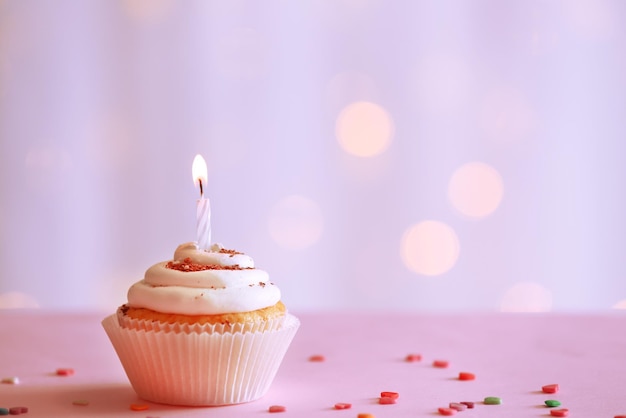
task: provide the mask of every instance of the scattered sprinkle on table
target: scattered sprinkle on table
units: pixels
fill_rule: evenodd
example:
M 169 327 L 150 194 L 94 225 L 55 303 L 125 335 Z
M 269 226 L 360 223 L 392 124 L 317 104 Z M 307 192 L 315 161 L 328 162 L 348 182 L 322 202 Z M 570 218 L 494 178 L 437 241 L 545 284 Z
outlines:
M 323 362 L 326 360 L 324 356 L 322 355 L 313 355 L 309 357 L 309 361 L 314 362 Z
M 71 403 L 74 405 L 79 406 L 85 406 L 89 405 L 89 401 L 87 400 L 82 399 L 80 400 L 75 400 Z
M 561 405 L 561 402 L 557 400 L 546 400 L 545 403 L 546 406 L 549 407 L 557 407 Z
M 352 405 L 349 403 L 336 403 L 334 406 L 335 409 L 341 410 L 346 409 L 350 409 Z
M 399 397 L 399 393 L 390 391 L 384 391 L 380 393 L 380 397 L 386 397 L 394 399 L 398 399 Z
M 357 418 L 374 418 L 376 417 L 372 414 L 368 413 L 359 413 L 357 416 Z
M 502 399 L 499 397 L 488 397 L 484 398 L 484 403 L 487 405 L 498 405 L 502 404 Z
M 545 393 L 551 393 L 549 394 L 557 393 L 559 390 L 559 385 L 557 384 L 549 384 L 551 385 L 546 385 L 542 387 L 542 391 Z
M 569 410 L 567 409 L 551 409 L 550 412 L 551 416 L 558 417 L 567 417 L 569 412 Z
M 6 408 L 0 408 L 0 415 L 9 415 L 9 410 Z
M 379 404 L 386 405 L 392 404 L 396 404 L 397 403 L 397 399 L 396 398 L 386 397 L 380 397 L 379 400 Z
M 271 413 L 284 412 L 286 411 L 286 407 L 281 405 L 273 405 L 269 407 L 269 412 Z
M 617 415 L 615 416 L 613 417 L 615 418 L 626 418 L 626 415 Z
M 149 405 L 145 404 L 131 404 L 130 407 L 131 410 L 136 411 L 143 411 L 149 409 Z
M 457 410 L 452 408 L 441 407 L 437 409 L 440 415 L 448 416 L 455 415 L 457 412 Z
M 56 375 L 61 376 L 70 376 L 75 374 L 75 373 L 74 369 L 70 368 L 58 368 L 56 371 Z
M 21 407 L 13 407 L 9 408 L 9 414 L 12 415 L 18 415 L 29 412 L 27 407 L 19 406 Z
M 7 384 L 19 384 L 19 378 L 17 377 L 6 377 L 1 380 L 2 383 Z
M 419 362 L 423 359 L 422 358 L 421 354 L 409 354 L 405 357 L 405 361 L 410 362 Z
M 433 362 L 433 366 L 435 367 L 442 368 L 446 368 L 449 366 L 449 362 L 446 360 L 436 360 Z
M 466 405 L 461 403 L 451 402 L 448 407 L 456 410 L 460 412 L 465 410 L 469 407 Z
M 461 402 L 458 403 L 465 405 L 466 405 L 468 409 L 473 409 L 475 403 L 470 401 L 465 401 Z
M 476 380 L 475 374 L 468 372 L 460 372 L 458 378 L 459 380 L 464 381 Z

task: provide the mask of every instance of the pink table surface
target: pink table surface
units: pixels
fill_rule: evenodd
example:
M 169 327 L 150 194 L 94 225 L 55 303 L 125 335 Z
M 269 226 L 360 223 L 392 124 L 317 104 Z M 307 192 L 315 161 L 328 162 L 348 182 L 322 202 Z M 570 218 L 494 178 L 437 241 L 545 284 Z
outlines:
M 173 407 L 149 403 L 149 410 L 138 412 L 129 410 L 130 403 L 144 403 L 134 393 L 100 324 L 105 314 L 65 314 L 41 312 L 8 311 L 0 314 L 0 378 L 18 376 L 21 384 L 0 384 L 0 407 L 25 406 L 29 407 L 28 417 L 263 417 L 354 417 L 367 411 L 377 417 L 438 417 L 437 408 L 453 401 L 482 401 L 487 395 L 503 398 L 503 405 L 476 405 L 475 409 L 457 413 L 456 417 L 548 417 L 551 413 L 542 403 L 547 399 L 558 399 L 570 412 L 569 417 L 600 418 L 626 414 L 626 316 L 618 314 L 592 315 L 512 315 L 490 314 L 481 315 L 319 314 L 298 315 L 302 324 L 268 394 L 260 400 L 242 405 L 206 408 Z M 377 398 L 382 390 L 400 392 L 400 397 L 396 405 L 380 405 Z M 541 386 L 557 382 L 561 389 L 556 395 L 542 394 Z M 458 371 L 474 372 L 478 378 L 474 381 L 458 381 Z M 67 377 L 56 376 L 54 370 L 71 366 L 77 373 Z M 408 353 L 421 353 L 424 359 L 418 363 L 409 363 L 403 360 Z M 445 359 L 451 363 L 448 369 L 432 367 L 433 359 Z M 287 412 L 270 415 L 268 407 L 277 404 L 286 406 Z M 338 402 L 352 403 L 351 410 L 333 410 L 333 405 Z M 307 359 L 314 354 L 325 355 L 325 362 L 312 362 Z M 71 402 L 83 399 L 90 401 L 88 406 L 74 406 Z

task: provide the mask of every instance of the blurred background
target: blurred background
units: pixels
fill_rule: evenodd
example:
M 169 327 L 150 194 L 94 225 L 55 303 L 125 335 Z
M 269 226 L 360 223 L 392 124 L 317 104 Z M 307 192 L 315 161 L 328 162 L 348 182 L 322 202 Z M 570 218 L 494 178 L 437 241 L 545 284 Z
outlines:
M 191 174 L 192 159 L 199 153 L 207 160 L 208 180 L 205 191 L 211 202 L 213 240 L 251 255 L 279 286 L 291 311 L 586 311 L 626 308 L 626 193 L 626 2 L 601 0 L 524 1 L 314 0 L 118 0 L 71 1 L 0 0 L 0 308 L 37 307 L 46 309 L 111 311 L 126 300 L 126 290 L 154 263 L 171 258 L 177 244 L 195 240 L 196 189 Z

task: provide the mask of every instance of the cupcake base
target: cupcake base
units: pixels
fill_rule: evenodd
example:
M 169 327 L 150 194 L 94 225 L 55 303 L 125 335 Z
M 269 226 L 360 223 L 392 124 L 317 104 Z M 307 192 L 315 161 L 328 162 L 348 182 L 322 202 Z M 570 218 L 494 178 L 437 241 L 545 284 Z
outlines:
M 122 327 L 115 314 L 104 319 L 102 324 L 118 355 L 131 384 L 139 397 L 148 401 L 173 405 L 212 406 L 243 403 L 261 398 L 268 390 L 287 350 L 300 324 L 295 316 L 287 314 L 282 325 L 277 329 L 254 332 L 229 332 L 213 333 L 167 329 L 150 330 Z

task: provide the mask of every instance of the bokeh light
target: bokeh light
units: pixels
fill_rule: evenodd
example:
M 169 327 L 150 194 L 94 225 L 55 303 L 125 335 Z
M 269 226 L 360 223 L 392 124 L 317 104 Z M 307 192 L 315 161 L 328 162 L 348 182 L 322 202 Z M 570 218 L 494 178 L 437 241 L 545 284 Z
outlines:
M 616 31 L 616 21 L 615 17 L 620 15 L 618 10 L 614 10 L 613 5 L 618 3 L 603 0 L 570 0 L 563 3 L 566 13 L 569 17 L 575 29 L 581 34 L 590 38 L 601 40 L 605 40 L 613 36 Z
M 38 301 L 32 296 L 24 293 L 18 292 L 6 292 L 4 293 L 0 293 L 0 309 L 6 309 L 29 308 L 40 308 Z
M 292 195 L 284 198 L 275 204 L 271 210 L 268 223 L 270 235 L 276 243 L 285 248 L 297 250 L 306 248 L 319 241 L 322 234 L 324 223 L 322 213 L 318 204 L 310 198 L 299 195 Z
M 464 60 L 457 56 L 440 54 L 425 57 L 419 61 L 415 75 L 415 79 L 416 97 L 422 108 L 433 110 L 448 110 L 456 108 L 465 102 L 468 98 L 470 94 L 472 81 L 470 67 Z
M 416 273 L 431 276 L 441 275 L 451 269 L 457 261 L 460 250 L 459 240 L 454 230 L 446 224 L 438 221 L 430 220 L 426 220 L 410 227 L 403 235 L 401 245 L 401 253 L 402 259 L 407 268 Z
M 522 140 L 528 137 L 534 129 L 536 122 L 536 116 L 531 106 L 525 96 L 520 90 L 510 87 L 501 87 L 491 91 L 484 99 L 480 115 L 480 122 L 483 129 L 490 139 L 497 142 L 513 142 Z
M 448 196 L 452 204 L 461 214 L 474 218 L 481 218 L 489 215 L 497 209 L 501 202 L 503 194 L 503 182 L 501 176 L 493 167 L 481 162 L 470 162 L 459 167 L 452 175 L 448 185 Z
M 380 106 L 371 102 L 362 101 L 353 103 L 343 109 L 337 118 L 336 127 L 336 136 L 342 148 L 349 153 L 361 157 L 371 157 L 379 154 L 387 149 L 392 139 L 394 131 L 393 121 L 387 111 Z
M 127 15 L 134 20 L 147 23 L 156 23 L 161 21 L 171 13 L 175 0 L 123 0 L 122 5 Z
M 616 303 L 612 308 L 615 309 L 626 310 L 626 299 L 625 299 Z
M 500 308 L 501 312 L 549 312 L 552 308 L 552 294 L 548 289 L 538 283 L 530 282 L 519 282 L 510 288 L 501 299 Z

